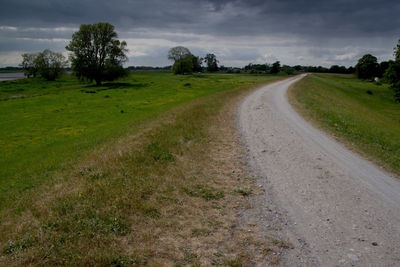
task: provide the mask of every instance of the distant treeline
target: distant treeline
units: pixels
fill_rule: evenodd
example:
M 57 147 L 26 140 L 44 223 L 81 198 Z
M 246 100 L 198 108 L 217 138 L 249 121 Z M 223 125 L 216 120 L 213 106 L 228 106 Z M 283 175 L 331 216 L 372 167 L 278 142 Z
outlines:
M 23 72 L 23 68 L 21 67 L 16 67 L 6 66 L 8 67 L 0 68 L 0 73 L 8 73 Z
M 324 73 L 329 73 L 350 74 L 355 73 L 355 69 L 354 67 L 350 67 L 348 68 L 344 66 L 334 65 L 329 68 L 324 67 L 320 66 L 305 66 L 297 65 L 293 66 L 283 65 L 279 70 L 288 74 L 292 74 L 295 72 L 301 72 Z M 266 72 L 267 73 L 271 71 L 272 67 L 272 65 L 268 64 L 251 64 L 251 63 L 247 65 L 241 69 L 246 72 L 257 73 L 262 73 Z
M 1 68 L 0 69 L 0 73 L 13 73 L 24 72 L 24 68 L 20 67 L 16 67 L 9 66 Z M 71 70 L 71 68 L 69 67 L 67 67 L 63 69 L 67 72 L 70 72 Z
M 172 67 L 172 66 L 157 67 L 147 66 L 130 66 L 126 68 L 126 70 L 131 71 L 170 71 Z
M 351 74 L 355 72 L 355 68 L 351 66 L 347 68 L 344 66 L 334 65 L 329 68 L 324 67 L 320 66 L 303 66 L 299 65 L 293 66 L 284 65 L 280 67 L 280 71 L 290 74 L 297 72 L 327 73 Z M 242 68 L 238 67 L 229 67 L 221 65 L 218 70 L 221 72 L 232 73 L 268 73 L 272 70 L 272 65 L 268 64 L 253 64 L 251 63 Z M 130 66 L 125 69 L 131 71 L 171 71 L 172 66 L 157 67 L 147 66 Z M 205 67 L 203 67 L 203 71 L 207 71 Z
M 335 73 L 350 74 L 355 72 L 355 68 L 353 67 L 346 68 L 345 66 L 334 65 L 329 68 L 324 67 L 320 66 L 303 66 L 297 65 L 292 67 L 292 66 L 283 65 L 280 70 L 287 73 L 288 72 L 294 73 L 295 72 L 302 72 L 325 73 Z M 238 67 L 232 67 L 220 66 L 219 69 L 220 72 L 235 73 L 249 72 L 256 73 L 263 73 L 271 71 L 271 66 L 268 64 L 249 64 L 242 68 Z M 171 65 L 169 66 L 158 67 L 148 66 L 130 66 L 125 69 L 131 71 L 170 71 L 172 67 Z M 9 67 L 0 68 L 0 73 L 23 72 L 24 69 L 20 67 L 15 67 L 7 66 Z M 71 71 L 71 68 L 66 68 L 66 71 Z

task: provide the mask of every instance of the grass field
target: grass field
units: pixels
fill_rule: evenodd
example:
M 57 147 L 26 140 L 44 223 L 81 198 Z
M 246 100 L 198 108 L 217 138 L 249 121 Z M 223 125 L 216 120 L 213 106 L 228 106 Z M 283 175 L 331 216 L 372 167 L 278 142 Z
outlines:
M 358 151 L 368 158 L 377 162 L 388 170 L 400 175 L 400 104 L 394 101 L 393 93 L 387 86 L 359 80 L 352 76 L 340 75 L 318 75 L 314 74 L 308 76 L 294 86 L 289 92 L 290 101 L 302 114 L 313 122 L 338 138 L 350 147 Z
M 272 77 L 243 75 L 199 75 L 179 77 L 166 73 L 136 73 L 115 83 L 105 84 L 100 88 L 79 82 L 71 76 L 66 76 L 55 82 L 44 82 L 40 80 L 20 80 L 0 83 L 0 148 L 2 152 L 0 160 L 0 208 L 7 203 L 12 203 L 20 192 L 33 188 L 52 177 L 52 171 L 71 167 L 89 150 L 110 139 L 121 135 L 129 129 L 135 130 L 141 123 L 178 105 L 189 101 L 193 99 L 238 87 L 245 86 L 271 80 Z
M 278 76 L 222 75 L 174 76 L 168 73 L 136 73 L 115 84 L 105 85 L 100 88 L 87 86 L 68 76 L 55 83 L 44 83 L 40 81 L 17 81 L 2 84 L 2 143 L 8 153 L 2 163 L 2 175 L 7 174 L 1 182 L 3 206 L 0 210 L 0 266 L 144 266 L 187 266 L 212 265 L 239 266 L 243 263 L 251 263 L 257 256 L 276 262 L 285 242 L 272 237 L 259 239 L 255 225 L 246 230 L 237 226 L 237 209 L 246 206 L 245 197 L 256 191 L 253 178 L 247 177 L 242 168 L 240 146 L 235 146 L 235 107 L 241 96 L 259 84 L 283 78 Z

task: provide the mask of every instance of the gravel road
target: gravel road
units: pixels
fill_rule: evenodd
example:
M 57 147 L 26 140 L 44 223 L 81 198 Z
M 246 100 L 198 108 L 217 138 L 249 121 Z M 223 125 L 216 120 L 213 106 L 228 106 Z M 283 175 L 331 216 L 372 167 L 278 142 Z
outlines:
M 240 130 L 248 151 L 249 165 L 257 176 L 259 186 L 265 188 L 264 193 L 256 197 L 260 216 L 271 212 L 271 205 L 277 208 L 284 224 L 282 231 L 295 247 L 284 255 L 281 265 L 303 266 L 400 266 L 400 180 L 385 172 L 375 165 L 349 150 L 329 136 L 314 127 L 297 114 L 287 101 L 286 94 L 287 88 L 305 76 L 302 75 L 271 84 L 261 88 L 246 97 L 240 105 L 238 118 Z M 267 223 L 260 219 L 260 223 Z

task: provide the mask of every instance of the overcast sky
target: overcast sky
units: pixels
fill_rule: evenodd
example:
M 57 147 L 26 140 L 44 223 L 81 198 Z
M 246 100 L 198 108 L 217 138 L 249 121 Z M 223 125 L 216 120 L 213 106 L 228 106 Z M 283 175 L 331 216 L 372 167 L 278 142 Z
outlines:
M 284 64 L 318 65 L 327 66 L 335 64 L 350 66 L 355 64 L 358 58 L 367 52 L 377 56 L 379 60 L 386 60 L 393 57 L 393 48 L 400 37 L 400 0 L 329 0 L 238 0 L 234 1 L 226 0 L 75 0 L 0 0 L 0 67 L 18 65 L 21 60 L 21 53 L 42 51 L 47 48 L 66 54 L 65 47 L 80 24 L 104 21 L 113 23 L 120 38 L 127 41 L 129 50 L 129 61 L 127 65 L 143 65 L 162 66 L 171 64 L 167 59 L 168 48 L 179 45 L 187 46 L 195 55 L 203 56 L 208 52 L 214 53 L 224 66 L 243 66 L 249 63 L 271 63 L 279 59 Z

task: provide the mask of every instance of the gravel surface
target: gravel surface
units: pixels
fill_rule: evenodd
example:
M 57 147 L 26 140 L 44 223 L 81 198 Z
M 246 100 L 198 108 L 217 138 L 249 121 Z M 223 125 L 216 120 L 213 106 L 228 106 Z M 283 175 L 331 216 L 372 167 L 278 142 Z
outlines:
M 342 145 L 301 118 L 288 103 L 286 92 L 289 86 L 305 76 L 302 75 L 262 87 L 245 98 L 239 108 L 238 122 L 243 139 L 248 151 L 249 165 L 258 178 L 258 185 L 264 188 L 264 192 L 256 197 L 258 222 L 265 229 L 270 229 L 270 219 L 264 219 L 273 209 L 279 218 L 284 228 L 278 230 L 289 239 L 295 247 L 284 254 L 281 265 L 304 266 L 400 266 L 400 180 L 385 172 L 375 165 L 347 149 Z

